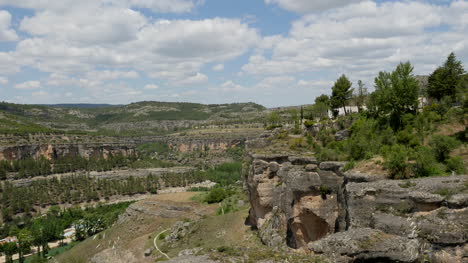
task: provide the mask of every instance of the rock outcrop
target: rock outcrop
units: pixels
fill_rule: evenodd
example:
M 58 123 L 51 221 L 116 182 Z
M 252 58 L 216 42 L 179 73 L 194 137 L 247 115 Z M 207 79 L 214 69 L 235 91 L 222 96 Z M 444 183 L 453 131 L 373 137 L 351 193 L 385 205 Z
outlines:
M 436 258 L 441 255 L 451 258 L 453 262 L 462 262 L 468 258 L 468 176 L 435 177 L 407 180 L 390 180 L 381 175 L 369 175 L 357 172 L 342 173 L 344 162 L 318 162 L 312 155 L 270 154 L 251 153 L 245 171 L 245 181 L 251 204 L 249 222 L 258 229 L 262 241 L 269 246 L 299 248 L 307 250 L 312 253 L 325 255 L 337 262 L 414 262 L 422 258 Z
M 37 159 L 43 157 L 50 160 L 56 159 L 62 157 L 83 157 L 88 158 L 93 156 L 98 157 L 102 156 L 106 159 L 110 154 L 115 155 L 121 154 L 125 156 L 128 156 L 136 153 L 136 146 L 133 144 L 109 143 L 101 144 L 89 143 L 69 143 L 67 144 L 30 144 L 24 145 L 4 146 L 0 147 L 0 160 L 19 160 L 29 158 L 33 158 Z

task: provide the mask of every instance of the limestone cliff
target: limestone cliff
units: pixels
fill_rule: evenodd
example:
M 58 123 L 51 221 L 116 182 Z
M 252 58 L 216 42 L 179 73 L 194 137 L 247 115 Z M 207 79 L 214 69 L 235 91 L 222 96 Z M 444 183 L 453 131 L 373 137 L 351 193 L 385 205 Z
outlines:
M 43 157 L 50 160 L 62 157 L 75 157 L 79 156 L 87 158 L 93 156 L 102 156 L 106 159 L 110 154 L 115 155 L 120 154 L 127 156 L 136 153 L 136 146 L 132 144 L 110 143 L 101 144 L 87 143 L 69 143 L 65 144 L 32 144 L 22 145 L 0 146 L 0 160 L 18 160 L 28 158 L 33 158 L 37 159 Z
M 462 262 L 468 258 L 468 176 L 435 177 L 400 181 L 387 179 L 383 177 L 350 172 L 342 173 L 343 162 L 319 162 L 310 154 L 304 153 L 300 155 L 290 154 L 256 153 L 250 149 L 250 153 L 246 161 L 245 180 L 251 204 L 249 222 L 258 229 L 262 241 L 269 246 L 298 248 L 317 254 L 325 254 L 337 262 L 374 262 L 378 260 L 384 261 L 415 262 L 423 258 L 429 258 L 435 262 L 443 257 L 453 262 Z

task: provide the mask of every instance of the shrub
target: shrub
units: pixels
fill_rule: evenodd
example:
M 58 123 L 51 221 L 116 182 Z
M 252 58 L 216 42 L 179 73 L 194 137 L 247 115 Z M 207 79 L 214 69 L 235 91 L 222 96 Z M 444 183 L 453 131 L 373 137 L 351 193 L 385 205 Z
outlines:
M 419 145 L 419 141 L 416 135 L 412 133 L 412 128 L 408 127 L 403 130 L 399 131 L 396 136 L 396 139 L 399 144 L 406 145 L 412 147 L 418 146 Z
M 466 171 L 466 169 L 463 161 L 462 158 L 457 156 L 458 157 L 451 157 L 446 160 L 446 162 L 447 170 L 450 171 L 454 172 L 458 174 L 464 174 Z
M 304 125 L 308 128 L 312 127 L 315 123 L 316 125 L 316 121 L 312 120 L 308 120 L 304 122 Z
M 443 162 L 444 161 L 448 158 L 451 151 L 456 148 L 460 145 L 460 142 L 453 138 L 448 136 L 440 135 L 435 135 L 430 142 L 430 144 L 432 147 L 435 153 L 436 158 L 439 162 Z
M 383 149 L 384 159 L 385 157 L 384 167 L 389 170 L 391 178 L 396 179 L 400 179 L 409 178 L 410 174 L 409 173 L 409 165 L 407 161 L 408 160 L 409 152 L 405 146 L 396 144 L 390 147 L 386 147 Z
M 350 170 L 354 168 L 356 164 L 354 160 L 350 160 L 352 161 L 347 162 L 345 166 L 343 167 L 342 171 L 345 172 Z
M 225 189 L 220 187 L 216 187 L 211 190 L 205 198 L 205 202 L 209 203 L 210 204 L 214 203 L 218 203 L 222 201 L 226 198 L 228 197 L 228 193 Z
M 414 158 L 415 158 L 415 162 L 413 166 L 413 171 L 416 177 L 423 177 L 439 175 L 444 172 L 444 168 L 443 164 L 438 163 L 434 156 L 434 152 L 430 148 L 426 147 L 418 147 L 416 150 Z

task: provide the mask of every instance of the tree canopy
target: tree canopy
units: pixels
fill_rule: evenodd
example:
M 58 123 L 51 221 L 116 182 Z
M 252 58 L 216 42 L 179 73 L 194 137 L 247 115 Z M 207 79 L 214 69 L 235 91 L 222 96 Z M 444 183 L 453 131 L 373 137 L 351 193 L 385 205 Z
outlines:
M 430 97 L 435 99 L 440 100 L 445 97 L 450 97 L 454 102 L 456 99 L 456 95 L 462 84 L 464 71 L 461 61 L 457 60 L 455 54 L 452 52 L 448 57 L 443 66 L 437 68 L 430 76 L 428 82 L 428 87 L 427 92 Z
M 379 76 L 375 78 L 375 86 L 376 90 L 371 94 L 369 108 L 375 114 L 381 117 L 389 116 L 390 124 L 395 131 L 400 128 L 402 124 L 402 118 L 404 114 L 417 112 L 418 104 L 418 94 L 419 84 L 417 80 L 412 74 L 413 68 L 409 62 L 404 63 L 400 63 L 393 72 L 379 72 Z
M 352 84 L 347 77 L 343 74 L 335 83 L 333 87 L 332 86 L 331 104 L 331 108 L 333 109 L 337 109 L 341 107 L 344 109 L 344 113 L 347 114 L 346 109 L 346 103 L 350 98 L 351 100 L 352 94 L 354 89 L 351 88 Z

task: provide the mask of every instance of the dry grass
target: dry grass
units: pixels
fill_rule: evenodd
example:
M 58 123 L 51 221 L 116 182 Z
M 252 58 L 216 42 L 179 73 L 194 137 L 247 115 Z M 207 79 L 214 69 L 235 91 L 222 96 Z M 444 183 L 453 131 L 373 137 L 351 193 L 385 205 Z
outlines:
M 364 160 L 356 163 L 355 167 L 350 171 L 358 171 L 362 173 L 368 174 L 381 175 L 388 175 L 388 171 L 386 171 L 382 165 L 384 161 L 383 157 L 378 156 L 368 160 Z

